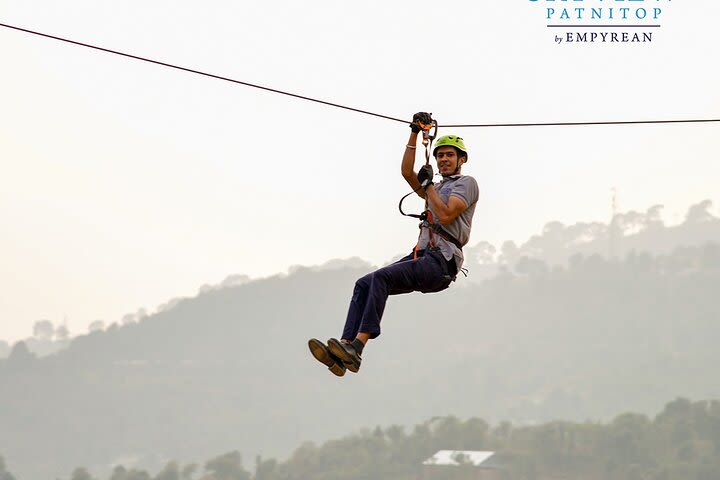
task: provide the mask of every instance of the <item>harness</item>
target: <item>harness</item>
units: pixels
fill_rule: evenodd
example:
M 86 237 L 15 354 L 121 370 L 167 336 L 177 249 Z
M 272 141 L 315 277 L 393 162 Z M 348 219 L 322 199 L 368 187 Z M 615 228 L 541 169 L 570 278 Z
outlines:
M 420 237 L 423 228 L 427 228 L 429 232 L 429 247 L 436 247 L 434 239 L 434 234 L 451 243 L 461 250 L 463 249 L 463 244 L 455 237 L 444 229 L 441 224 L 434 222 L 432 213 L 428 207 L 427 200 L 425 205 L 426 209 L 422 213 L 418 214 L 407 213 L 403 211 L 402 206 L 403 200 L 417 191 L 415 190 L 402 197 L 398 206 L 401 214 L 408 217 L 416 218 L 420 220 L 419 227 L 421 231 L 419 237 Z M 415 259 L 419 246 L 419 238 L 415 248 Z
M 436 247 L 434 239 L 434 234 L 451 243 L 461 250 L 463 246 L 461 242 L 451 234 L 442 228 L 440 224 L 435 222 L 432 215 L 427 198 L 425 200 L 425 209 L 422 213 L 418 214 L 405 213 L 402 208 L 402 204 L 407 197 L 418 191 L 422 186 L 401 198 L 398 206 L 400 213 L 404 216 L 420 219 L 419 227 L 420 231 L 417 244 L 414 249 L 414 254 L 413 258 L 416 259 L 419 246 L 419 241 L 422 234 L 422 229 L 427 227 L 429 234 L 429 247 Z M 430 154 L 433 141 L 437 134 L 437 122 L 433 119 L 430 124 L 420 124 L 422 131 L 422 143 L 425 148 L 426 165 L 430 165 Z

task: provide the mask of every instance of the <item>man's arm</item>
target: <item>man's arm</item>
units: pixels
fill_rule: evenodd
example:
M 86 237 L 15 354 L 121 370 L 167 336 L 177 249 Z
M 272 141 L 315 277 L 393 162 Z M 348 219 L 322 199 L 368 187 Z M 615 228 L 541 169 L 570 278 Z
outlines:
M 435 213 L 436 217 L 435 220 L 443 225 L 447 225 L 451 223 L 464 211 L 469 207 L 464 200 L 457 196 L 451 195 L 449 196 L 447 204 L 445 203 L 435 189 L 434 185 L 429 185 L 425 191 L 425 194 L 429 205 Z
M 420 188 L 420 184 L 417 178 L 417 174 L 414 170 L 416 149 L 411 147 L 416 145 L 418 133 L 411 132 L 402 160 L 401 168 L 401 172 L 403 176 L 412 189 L 416 191 L 421 198 L 426 198 L 429 204 L 436 213 L 437 219 L 435 220 L 444 225 L 452 223 L 468 206 L 464 200 L 456 196 L 450 196 L 447 204 L 443 201 L 432 184 L 425 189 Z
M 402 175 L 413 190 L 417 190 L 419 195 L 424 198 L 424 192 L 420 188 L 420 184 L 417 178 L 417 174 L 414 170 L 416 148 L 410 148 L 416 146 L 418 133 L 411 132 L 402 158 L 401 171 Z

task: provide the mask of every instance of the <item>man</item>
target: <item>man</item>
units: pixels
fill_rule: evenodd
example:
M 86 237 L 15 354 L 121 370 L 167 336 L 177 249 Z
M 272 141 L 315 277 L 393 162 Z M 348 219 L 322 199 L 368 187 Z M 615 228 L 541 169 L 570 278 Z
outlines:
M 427 201 L 429 213 L 421 225 L 420 237 L 413 253 L 392 264 L 379 269 L 361 278 L 356 282 L 341 340 L 332 338 L 325 344 L 316 339 L 309 340 L 309 347 L 313 356 L 337 376 L 343 376 L 347 369 L 355 373 L 360 369 L 362 352 L 366 343 L 380 335 L 380 323 L 388 296 L 419 291 L 425 293 L 436 292 L 446 289 L 455 278 L 463 262 L 462 246 L 466 244 L 470 235 L 472 220 L 479 193 L 477 183 L 473 177 L 461 175 L 461 168 L 469 157 L 462 138 L 452 135 L 443 136 L 437 140 L 433 153 L 442 180 L 434 185 L 432 167 L 428 165 L 422 167 L 417 174 L 414 170 L 417 137 L 423 126 L 432 121 L 428 113 L 420 112 L 413 117 L 410 136 L 402 159 L 401 172 L 411 188 Z

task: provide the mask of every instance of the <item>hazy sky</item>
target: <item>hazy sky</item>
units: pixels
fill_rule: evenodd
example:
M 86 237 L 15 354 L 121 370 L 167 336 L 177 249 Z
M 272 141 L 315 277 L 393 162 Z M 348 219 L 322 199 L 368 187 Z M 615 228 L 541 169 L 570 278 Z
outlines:
M 231 273 L 260 277 L 286 271 L 290 265 L 317 265 L 330 259 L 358 256 L 379 265 L 414 245 L 417 224 L 398 215 L 397 201 L 408 189 L 398 170 L 409 129 L 403 124 L 293 99 L 0 28 L 0 339 L 13 340 L 30 335 L 35 320 L 65 321 L 73 334 L 83 333 L 94 319 L 110 323 L 142 307 L 150 311 L 173 297 L 194 295 L 204 283 L 218 283 Z M 432 111 L 440 123 L 538 122 L 720 117 L 717 20 L 720 4 L 710 0 L 655 1 L 664 9 L 652 43 L 556 44 L 544 16 L 545 3 L 522 0 L 485 1 L 213 1 L 0 0 L 0 23 L 10 24 L 406 119 L 419 110 Z M 720 124 L 440 130 L 463 135 L 471 153 L 465 173 L 476 176 L 481 187 L 471 244 L 485 239 L 499 246 L 503 240 L 524 241 L 552 219 L 565 222 L 609 220 L 611 188 L 617 187 L 620 209 L 644 210 L 657 203 L 665 204 L 665 222 L 678 223 L 689 205 L 710 197 L 718 214 L 720 170 Z

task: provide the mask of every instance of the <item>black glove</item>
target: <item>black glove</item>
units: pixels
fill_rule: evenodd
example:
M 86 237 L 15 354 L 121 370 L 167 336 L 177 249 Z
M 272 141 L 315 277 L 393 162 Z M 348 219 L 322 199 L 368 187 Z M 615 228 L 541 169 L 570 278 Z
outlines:
M 424 112 L 419 112 L 414 114 L 412 122 L 410 125 L 411 130 L 415 133 L 419 133 L 422 129 L 420 124 L 429 125 L 432 123 L 432 118 L 430 113 Z
M 420 169 L 418 173 L 417 178 L 422 188 L 425 189 L 429 186 L 433 184 L 432 180 L 434 175 L 433 169 L 430 164 L 426 164 Z

